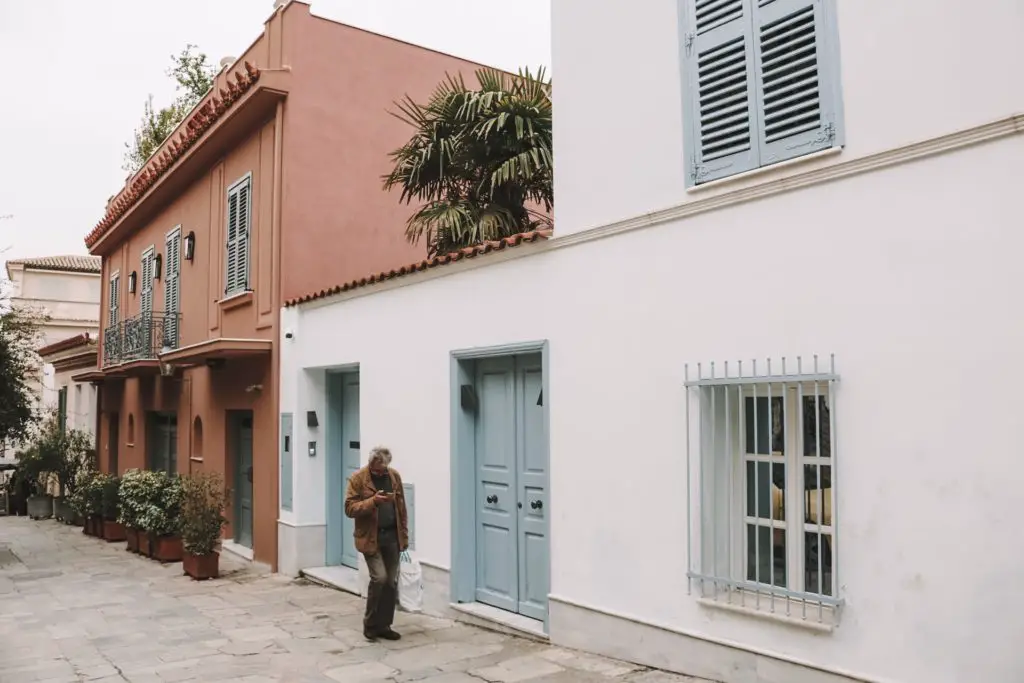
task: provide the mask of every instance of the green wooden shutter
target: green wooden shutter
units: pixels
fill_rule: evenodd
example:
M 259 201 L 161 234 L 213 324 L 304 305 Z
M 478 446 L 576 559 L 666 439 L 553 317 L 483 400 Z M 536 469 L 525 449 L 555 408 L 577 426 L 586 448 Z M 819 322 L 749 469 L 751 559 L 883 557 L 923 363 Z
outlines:
M 151 314 L 153 309 L 153 279 L 154 253 L 151 248 L 143 254 L 141 272 L 141 302 L 140 309 L 143 314 Z
M 686 0 L 688 32 L 684 36 L 685 67 L 687 82 L 684 88 L 687 118 L 688 166 L 688 183 L 698 184 L 743 172 L 758 167 L 758 155 L 755 131 L 756 121 L 751 0 Z
M 119 275 L 111 278 L 109 287 L 108 298 L 108 326 L 113 326 L 117 324 L 119 312 Z
M 180 312 L 180 256 L 181 234 L 180 229 L 176 229 L 168 237 L 166 242 L 164 283 L 165 311 L 168 315 L 165 322 L 164 337 L 164 344 L 172 348 L 176 348 L 178 344 L 178 332 L 179 326 L 176 314 Z
M 754 0 L 755 63 L 757 76 L 758 136 L 761 165 L 771 164 L 832 147 L 836 138 L 837 77 L 834 72 L 825 0 Z
M 68 397 L 67 387 L 65 386 L 60 389 L 58 393 L 58 421 L 59 433 L 63 435 L 66 433 L 67 421 L 67 395 Z
M 238 210 L 239 220 L 238 231 L 237 264 L 238 290 L 243 291 L 250 290 L 249 275 L 249 249 L 251 222 L 251 180 L 247 179 L 238 189 Z
M 237 291 L 237 254 L 238 228 L 238 197 L 236 193 L 229 191 L 228 200 L 228 218 L 226 252 L 225 293 L 230 294 Z

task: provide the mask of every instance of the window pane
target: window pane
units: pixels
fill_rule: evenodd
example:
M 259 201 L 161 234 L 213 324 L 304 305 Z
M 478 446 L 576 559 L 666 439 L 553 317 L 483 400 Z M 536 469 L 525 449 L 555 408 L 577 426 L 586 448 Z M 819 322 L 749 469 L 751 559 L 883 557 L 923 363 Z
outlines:
M 832 526 L 832 489 L 831 485 L 832 467 L 828 466 L 806 465 L 803 467 L 804 479 L 803 506 L 805 522 L 827 526 Z
M 747 397 L 745 401 L 745 414 L 746 452 L 752 454 L 759 454 L 766 455 L 772 453 L 784 454 L 784 401 L 782 396 L 775 396 L 771 397 L 772 413 L 769 418 L 769 400 L 767 396 L 758 396 L 756 400 L 757 410 L 755 415 L 754 407 L 755 397 Z M 768 450 L 771 443 L 771 451 Z
M 747 461 L 746 466 L 746 515 L 766 519 L 785 520 L 785 465 L 781 463 L 772 463 Z M 768 475 L 771 466 L 772 476 Z
M 804 590 L 809 593 L 832 596 L 832 574 L 833 570 L 832 555 L 832 536 L 828 534 L 819 534 L 811 532 L 805 532 L 804 545 Z
M 803 455 L 810 457 L 816 457 L 819 452 L 818 448 L 820 443 L 820 456 L 824 458 L 831 458 L 830 441 L 830 410 L 827 393 L 827 385 L 819 385 L 818 392 L 826 392 L 826 395 L 818 395 L 818 411 L 815 410 L 815 395 L 803 396 Z M 821 427 L 816 428 L 820 417 Z
M 786 532 L 782 529 L 772 529 L 766 526 L 760 526 L 747 524 L 747 580 L 771 585 L 774 578 L 774 585 L 782 587 L 787 586 L 786 575 Z

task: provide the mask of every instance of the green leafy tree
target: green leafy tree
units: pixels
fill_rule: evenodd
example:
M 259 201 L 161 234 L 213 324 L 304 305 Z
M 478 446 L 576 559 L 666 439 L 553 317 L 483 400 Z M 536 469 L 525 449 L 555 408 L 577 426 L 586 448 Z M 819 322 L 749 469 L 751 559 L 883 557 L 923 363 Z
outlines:
M 196 46 L 189 44 L 179 54 L 171 56 L 172 66 L 166 74 L 175 80 L 177 97 L 170 105 L 158 110 L 154 108 L 152 95 L 148 96 L 140 126 L 134 131 L 132 141 L 127 143 L 123 169 L 132 173 L 138 171 L 192 109 L 209 91 L 214 81 L 216 70 L 208 61 L 206 53 L 194 52 Z
M 7 295 L 0 295 L 0 445 L 16 443 L 29 437 L 38 419 L 34 409 L 35 398 L 31 384 L 33 378 L 38 377 L 41 361 L 35 351 L 41 339 L 39 325 L 46 317 L 36 312 L 20 307 L 12 306 Z
M 552 126 L 551 83 L 542 67 L 535 75 L 527 68 L 514 75 L 492 69 L 479 69 L 475 75 L 480 88 L 469 88 L 462 77 L 448 77 L 438 86 L 425 105 L 406 97 L 396 104 L 394 115 L 415 129 L 409 141 L 391 154 L 394 169 L 384 177 L 384 189 L 400 188 L 400 202 L 420 204 L 406 224 L 406 237 L 413 245 L 424 239 L 431 255 L 453 251 L 460 248 L 522 232 L 550 227 L 553 202 Z

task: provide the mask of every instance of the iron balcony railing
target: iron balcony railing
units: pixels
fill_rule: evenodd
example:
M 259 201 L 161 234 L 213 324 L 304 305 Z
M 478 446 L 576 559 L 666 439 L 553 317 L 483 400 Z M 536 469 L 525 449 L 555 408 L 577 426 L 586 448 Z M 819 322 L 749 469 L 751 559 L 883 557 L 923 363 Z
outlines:
M 159 354 L 178 347 L 180 323 L 180 313 L 160 313 L 155 312 L 141 314 L 107 327 L 104 331 L 104 365 L 107 366 L 142 360 L 156 360 Z

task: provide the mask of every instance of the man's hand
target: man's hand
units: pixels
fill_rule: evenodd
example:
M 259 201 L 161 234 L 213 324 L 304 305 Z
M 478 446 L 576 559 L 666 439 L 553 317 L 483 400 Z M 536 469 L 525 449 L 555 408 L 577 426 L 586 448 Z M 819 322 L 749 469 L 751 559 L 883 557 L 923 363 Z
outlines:
M 374 504 L 378 506 L 385 503 L 390 502 L 392 495 L 381 491 L 378 491 L 373 498 Z

